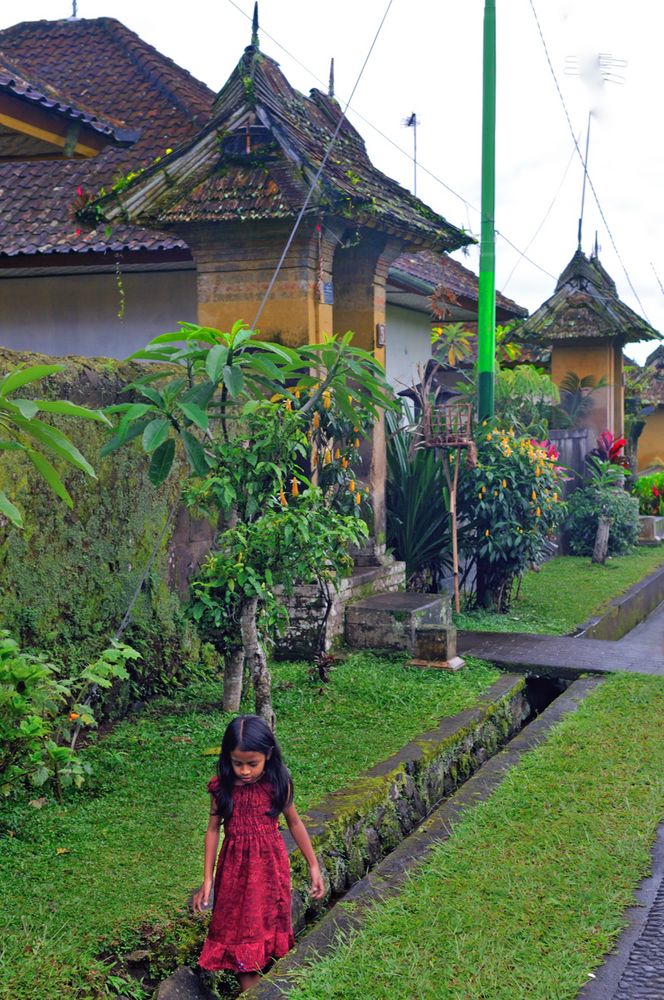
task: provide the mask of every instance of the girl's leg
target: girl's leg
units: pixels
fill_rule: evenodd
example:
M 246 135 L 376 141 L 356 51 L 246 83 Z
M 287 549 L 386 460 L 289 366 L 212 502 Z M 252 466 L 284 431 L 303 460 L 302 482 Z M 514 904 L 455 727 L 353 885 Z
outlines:
M 253 986 L 257 984 L 261 978 L 259 973 L 238 973 L 238 977 L 240 984 L 241 992 L 245 992 Z

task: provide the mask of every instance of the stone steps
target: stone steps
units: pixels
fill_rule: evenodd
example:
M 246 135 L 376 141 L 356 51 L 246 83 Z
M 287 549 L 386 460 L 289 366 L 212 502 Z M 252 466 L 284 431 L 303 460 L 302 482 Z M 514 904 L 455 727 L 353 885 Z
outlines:
M 352 648 L 410 652 L 413 658 L 413 664 L 419 666 L 437 666 L 454 670 L 464 664 L 456 655 L 456 630 L 452 624 L 451 603 L 448 595 L 424 594 L 408 592 L 378 593 L 346 606 L 345 623 L 345 643 Z

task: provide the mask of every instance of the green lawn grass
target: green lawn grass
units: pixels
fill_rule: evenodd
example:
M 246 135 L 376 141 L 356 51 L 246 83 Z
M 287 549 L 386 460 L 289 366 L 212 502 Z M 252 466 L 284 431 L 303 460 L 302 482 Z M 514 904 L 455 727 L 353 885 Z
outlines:
M 664 546 L 649 548 L 640 548 L 628 555 L 613 557 L 604 566 L 594 564 L 586 557 L 563 556 L 554 558 L 542 565 L 539 572 L 528 572 L 524 579 L 520 594 L 507 614 L 494 614 L 484 611 L 463 611 L 454 618 L 459 629 L 502 632 L 523 632 L 553 634 L 566 634 L 594 613 L 599 613 L 614 598 L 664 563 Z
M 489 801 L 467 812 L 449 840 L 436 846 L 424 865 L 413 873 L 402 892 L 372 910 L 364 927 L 306 972 L 290 1000 L 392 1000 L 396 997 L 434 1000 L 572 1000 L 617 938 L 635 885 L 649 870 L 651 845 L 664 810 L 664 679 L 614 674 L 552 732 L 547 741 L 509 772 Z
M 170 920 L 200 881 L 208 804 L 205 787 L 216 761 L 202 752 L 218 744 L 228 718 L 214 706 L 222 694 L 218 685 L 180 694 L 176 712 L 173 702 L 152 705 L 143 715 L 120 724 L 89 753 L 97 776 L 95 784 L 60 808 L 51 801 L 41 809 L 27 808 L 3 815 L 13 835 L 3 835 L 0 853 L 0 997 L 25 1000 L 97 997 L 109 974 L 96 958 L 106 943 L 120 941 L 127 951 L 136 944 L 139 925 Z M 297 805 L 304 809 L 352 780 L 358 773 L 393 753 L 440 718 L 470 707 L 500 674 L 492 666 L 476 661 L 459 674 L 403 669 L 398 660 L 357 653 L 333 669 L 329 686 L 310 681 L 307 664 L 276 664 L 273 670 L 278 736 L 293 774 Z

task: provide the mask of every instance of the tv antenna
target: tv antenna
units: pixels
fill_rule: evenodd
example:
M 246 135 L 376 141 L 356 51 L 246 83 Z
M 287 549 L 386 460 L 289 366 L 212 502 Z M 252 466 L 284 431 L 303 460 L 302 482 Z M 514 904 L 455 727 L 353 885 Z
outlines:
M 625 77 L 618 73 L 614 72 L 615 67 L 621 69 L 627 66 L 627 61 L 615 58 L 609 53 L 599 53 L 595 56 L 578 57 L 574 55 L 566 57 L 564 71 L 566 75 L 579 76 L 592 90 L 601 91 L 605 83 L 614 83 L 621 86 L 625 83 Z M 588 173 L 588 163 L 591 119 L 594 113 L 592 107 L 588 115 L 585 156 L 583 160 L 583 178 L 581 204 L 577 235 L 579 251 L 582 247 L 582 229 L 584 213 L 586 185 Z
M 413 194 L 417 195 L 417 127 L 420 123 L 414 111 L 407 117 L 402 120 L 402 125 L 413 129 L 413 140 L 414 144 L 413 153 L 414 175 L 413 190 Z

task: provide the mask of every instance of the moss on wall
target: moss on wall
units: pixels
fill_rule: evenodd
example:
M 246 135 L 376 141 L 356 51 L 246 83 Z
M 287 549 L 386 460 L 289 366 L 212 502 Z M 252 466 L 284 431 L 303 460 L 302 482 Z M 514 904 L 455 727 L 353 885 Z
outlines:
M 177 495 L 177 485 L 154 490 L 147 477 L 147 461 L 137 445 L 128 446 L 101 460 L 98 453 L 107 436 L 102 424 L 60 418 L 56 421 L 93 465 L 98 476 L 96 481 L 69 466 L 55 462 L 75 503 L 71 511 L 51 491 L 19 453 L 3 452 L 0 461 L 0 485 L 22 509 L 26 528 L 0 527 L 0 623 L 30 648 L 45 651 L 69 673 L 100 653 L 118 628 Z M 120 712 L 126 701 L 165 690 L 181 678 L 198 659 L 198 641 L 184 615 L 180 600 L 168 587 L 169 527 L 134 609 L 132 621 L 122 638 L 137 648 L 144 658 L 133 668 L 132 682 L 119 693 L 112 710 Z M 142 368 L 107 360 L 66 358 L 66 370 L 41 383 L 32 395 L 66 399 L 94 408 L 129 399 L 122 389 Z M 4 350 L 0 350 L 0 373 L 22 365 L 50 362 L 54 359 Z

